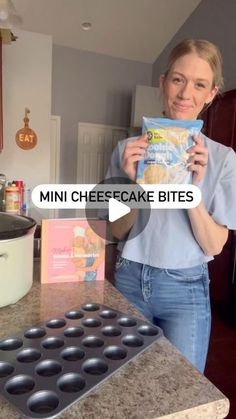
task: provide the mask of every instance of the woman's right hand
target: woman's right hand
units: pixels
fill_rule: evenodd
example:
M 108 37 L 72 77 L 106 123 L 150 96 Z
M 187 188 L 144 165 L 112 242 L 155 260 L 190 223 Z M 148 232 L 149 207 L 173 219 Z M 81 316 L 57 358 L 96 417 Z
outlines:
M 129 177 L 131 180 L 135 180 L 136 178 L 137 162 L 143 159 L 146 149 L 148 145 L 148 138 L 146 134 L 144 135 L 139 137 L 137 140 L 128 142 L 125 147 L 122 158 L 122 167 L 124 171 Z

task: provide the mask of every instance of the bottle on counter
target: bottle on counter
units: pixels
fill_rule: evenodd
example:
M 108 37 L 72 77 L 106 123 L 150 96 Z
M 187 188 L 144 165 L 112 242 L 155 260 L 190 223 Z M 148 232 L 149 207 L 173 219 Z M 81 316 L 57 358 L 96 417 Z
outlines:
M 5 211 L 5 194 L 6 180 L 6 176 L 4 174 L 0 174 L 0 211 Z
M 15 213 L 19 213 L 20 209 L 20 205 L 19 188 L 14 184 L 9 184 L 5 189 L 5 210 L 6 212 Z
M 24 211 L 28 211 L 31 206 L 31 189 L 29 188 L 25 185 L 24 184 L 23 195 L 23 203 L 22 208 Z
M 21 211 L 23 205 L 24 199 L 24 184 L 22 180 L 17 180 L 13 182 L 18 188 L 19 190 L 19 207 Z

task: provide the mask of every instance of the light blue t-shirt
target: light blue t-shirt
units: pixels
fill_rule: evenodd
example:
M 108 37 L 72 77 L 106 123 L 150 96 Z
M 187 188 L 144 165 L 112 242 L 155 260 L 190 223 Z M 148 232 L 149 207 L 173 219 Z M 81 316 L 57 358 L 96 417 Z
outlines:
M 151 211 L 150 219 L 143 231 L 134 238 L 129 240 L 119 242 L 118 247 L 123 257 L 127 259 L 163 269 L 178 269 L 192 267 L 212 260 L 214 256 L 206 256 L 194 237 L 186 209 L 156 209 Z M 198 185 L 202 193 L 202 199 L 208 212 L 217 223 L 225 226 L 229 229 L 236 230 L 236 154 L 232 148 L 225 146 L 210 139 L 201 133 L 200 135 L 209 152 L 209 158 L 208 163 L 204 177 Z M 125 145 L 129 141 L 133 141 L 139 137 L 133 137 L 119 142 L 113 153 L 110 166 L 106 177 L 122 177 L 126 176 L 121 167 L 121 160 Z M 136 230 L 138 225 L 143 222 L 142 217 L 142 211 L 139 211 L 135 222 L 131 230 Z

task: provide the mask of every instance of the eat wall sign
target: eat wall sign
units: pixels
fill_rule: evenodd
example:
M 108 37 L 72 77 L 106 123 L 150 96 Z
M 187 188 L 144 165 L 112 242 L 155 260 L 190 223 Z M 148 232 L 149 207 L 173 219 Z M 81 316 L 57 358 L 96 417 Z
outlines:
M 16 132 L 16 142 L 19 147 L 23 149 L 27 150 L 31 149 L 35 147 L 37 143 L 37 137 L 35 133 L 29 126 L 29 119 L 27 116 L 28 113 L 30 113 L 30 110 L 26 108 L 25 111 L 25 116 L 23 120 L 24 122 L 24 127 Z

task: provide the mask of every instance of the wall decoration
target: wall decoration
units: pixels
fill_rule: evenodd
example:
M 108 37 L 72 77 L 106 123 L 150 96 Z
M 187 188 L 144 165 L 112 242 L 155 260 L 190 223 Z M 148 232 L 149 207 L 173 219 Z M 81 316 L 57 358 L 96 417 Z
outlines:
M 25 116 L 23 120 L 24 122 L 24 127 L 16 132 L 16 142 L 19 147 L 25 150 L 27 150 L 31 149 L 35 147 L 37 143 L 37 136 L 35 132 L 29 127 L 29 119 L 27 116 L 30 112 L 29 108 L 25 108 Z

